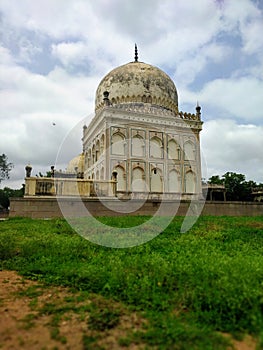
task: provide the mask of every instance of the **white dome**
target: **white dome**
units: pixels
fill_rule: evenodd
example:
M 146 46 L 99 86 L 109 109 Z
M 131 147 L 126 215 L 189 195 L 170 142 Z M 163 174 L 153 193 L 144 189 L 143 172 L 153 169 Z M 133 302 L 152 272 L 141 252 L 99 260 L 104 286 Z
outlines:
M 98 87 L 96 93 L 95 110 L 101 109 L 104 105 L 104 91 L 109 93 L 108 99 L 113 106 L 125 103 L 139 103 L 144 102 L 167 109 L 176 113 L 178 112 L 178 97 L 175 85 L 169 76 L 164 72 L 158 68 L 142 62 L 135 61 L 121 66 L 114 69 L 103 78 Z

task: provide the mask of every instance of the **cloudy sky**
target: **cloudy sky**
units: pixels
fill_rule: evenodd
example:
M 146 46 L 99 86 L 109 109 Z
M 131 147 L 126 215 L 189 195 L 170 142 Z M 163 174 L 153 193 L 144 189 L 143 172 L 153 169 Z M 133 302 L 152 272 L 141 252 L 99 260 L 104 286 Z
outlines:
M 81 130 L 84 123 L 88 124 L 94 111 L 94 100 L 97 84 L 111 69 L 134 60 L 134 42 L 139 46 L 139 60 L 157 66 L 169 74 L 174 81 L 178 90 L 180 110 L 194 113 L 197 100 L 202 108 L 203 130 L 201 134 L 201 144 L 207 167 L 206 177 L 231 171 L 245 174 L 248 179 L 263 183 L 263 0 L 104 0 L 0 0 L 1 31 L 0 48 L 0 154 L 5 153 L 14 165 L 10 180 L 2 182 L 1 186 L 19 188 L 23 182 L 25 165 L 30 162 L 33 167 L 33 176 L 39 172 L 46 173 L 55 162 L 63 139 L 71 140 L 67 155 L 69 160 L 81 151 Z

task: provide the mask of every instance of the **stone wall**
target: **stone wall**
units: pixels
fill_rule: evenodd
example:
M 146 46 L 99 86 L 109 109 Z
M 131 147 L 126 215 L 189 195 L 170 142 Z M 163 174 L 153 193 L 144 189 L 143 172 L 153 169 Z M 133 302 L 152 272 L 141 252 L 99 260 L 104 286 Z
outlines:
M 174 213 L 179 216 L 186 215 L 189 208 L 190 202 L 186 201 L 166 201 L 150 200 L 146 201 L 134 200 L 129 205 L 130 214 L 126 214 L 124 208 L 125 202 L 115 199 L 103 199 L 104 204 L 97 199 L 85 199 L 81 200 L 78 198 L 61 198 L 60 201 L 65 216 L 85 216 L 89 215 L 96 216 L 110 216 L 133 215 L 153 215 L 159 210 L 158 215 L 174 215 Z M 50 218 L 63 217 L 61 210 L 56 198 L 52 197 L 46 198 L 35 198 L 10 198 L 10 209 L 9 216 L 14 217 L 18 216 L 22 217 L 41 218 Z M 230 216 L 263 216 L 263 203 L 247 202 L 231 202 L 205 201 L 201 215 Z M 201 203 L 195 202 L 193 208 L 194 210 Z

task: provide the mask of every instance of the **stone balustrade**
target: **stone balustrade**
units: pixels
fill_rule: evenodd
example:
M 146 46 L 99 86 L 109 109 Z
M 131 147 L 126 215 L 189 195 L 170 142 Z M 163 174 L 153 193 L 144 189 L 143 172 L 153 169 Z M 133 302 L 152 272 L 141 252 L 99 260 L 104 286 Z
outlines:
M 69 196 L 92 197 L 116 197 L 116 181 L 114 180 L 107 181 L 101 180 L 88 179 L 68 178 L 37 177 L 25 177 L 25 193 L 24 197 L 45 196 Z

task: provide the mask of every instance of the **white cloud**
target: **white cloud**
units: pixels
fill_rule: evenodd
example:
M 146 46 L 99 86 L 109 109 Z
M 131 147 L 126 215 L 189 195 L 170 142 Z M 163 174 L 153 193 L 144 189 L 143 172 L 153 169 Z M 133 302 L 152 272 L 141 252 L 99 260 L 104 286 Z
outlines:
M 1 46 L 0 47 L 0 54 L 2 65 L 7 65 L 12 64 L 13 60 L 9 50 L 8 49 Z M 1 75 L 0 77 L 1 79 Z
M 78 65 L 82 63 L 85 58 L 86 60 L 88 56 L 88 52 L 87 48 L 83 42 L 78 41 L 78 42 L 65 43 L 65 42 L 57 44 L 52 44 L 52 54 L 58 58 L 62 63 L 65 66 L 70 65 L 68 64 Z
M 244 47 L 243 49 L 245 53 L 252 54 L 256 53 L 260 50 L 262 54 L 263 51 L 263 43 L 262 39 L 263 25 L 262 18 L 258 18 L 254 23 L 254 21 L 247 24 L 244 29 L 243 35 Z
M 93 109 L 94 90 L 94 85 L 100 80 L 96 77 L 89 78 L 82 75 L 72 76 L 60 68 L 56 68 L 46 76 L 33 73 L 24 68 L 13 65 L 0 66 L 0 78 L 2 89 L 0 94 L 1 102 L 1 107 L 4 119 L 9 116 L 17 118 L 20 115 L 34 113 L 63 113 L 72 114 L 76 118 L 81 117 Z
M 39 46 L 34 45 L 30 40 L 24 37 L 23 36 L 20 40 L 19 45 L 20 49 L 19 58 L 22 62 L 29 62 L 29 64 L 32 60 L 32 57 L 37 54 L 42 52 L 42 48 Z
M 206 45 L 200 50 L 198 52 L 194 52 L 186 58 L 178 63 L 176 69 L 175 76 L 177 80 L 182 82 L 183 86 L 186 86 L 192 83 L 196 78 L 200 72 L 204 71 L 209 63 L 220 63 L 227 59 L 229 55 L 230 56 L 232 49 L 224 45 L 217 44 L 213 43 L 209 43 L 211 44 Z
M 5 65 L 0 67 L 0 77 L 2 89 L 0 93 L 1 114 L 0 119 L 1 126 L 0 131 L 0 148 L 1 152 L 7 154 L 8 158 L 15 164 L 15 169 L 11 173 L 11 183 L 17 186 L 16 178 L 18 175 L 18 169 L 22 170 L 29 160 L 37 172 L 50 167 L 55 161 L 58 150 L 62 141 L 65 136 L 75 125 L 80 120 L 85 116 L 87 121 L 92 117 L 88 115 L 94 110 L 94 100 L 95 92 L 94 88 L 98 83 L 99 79 L 96 77 L 89 78 L 81 75 L 72 76 L 64 70 L 60 68 L 56 68 L 46 76 L 32 73 L 25 69 L 14 64 L 8 54 L 7 50 L 2 50 L 6 55 Z M 78 154 L 81 150 L 81 134 L 75 141 L 75 147 L 72 141 L 70 150 Z M 24 170 L 20 175 L 21 179 L 24 175 Z M 69 151 L 68 155 L 70 160 L 71 153 Z
M 56 38 L 62 38 L 68 35 L 73 35 L 80 36 L 83 31 L 84 26 L 84 17 L 86 20 L 86 25 L 92 21 L 92 13 L 89 5 L 86 1 L 70 0 L 66 2 L 62 0 L 42 0 L 38 1 L 24 0 L 23 2 L 15 0 L 3 0 L 1 3 L 1 9 L 7 19 L 14 28 L 24 28 L 24 29 L 41 33 L 45 33 L 50 36 Z
M 191 104 L 198 100 L 204 108 L 209 109 L 210 113 L 204 115 L 205 119 L 213 119 L 218 118 L 219 115 L 225 118 L 235 118 L 250 123 L 261 123 L 263 118 L 262 107 L 263 85 L 263 81 L 252 77 L 243 77 L 241 78 L 218 79 L 207 82 L 201 91 L 193 92 L 186 88 L 182 87 L 180 96 L 182 96 L 180 100 L 182 104 Z
M 263 183 L 263 152 L 261 151 L 263 148 L 263 126 L 258 126 L 251 124 L 238 124 L 232 120 L 211 120 L 203 124 L 203 130 L 201 134 L 201 149 L 205 156 L 208 170 L 208 177 L 215 175 L 222 175 L 228 171 L 230 171 L 245 174 L 247 180 L 252 180 Z
M 250 54 L 257 53 L 259 49 L 261 50 L 263 49 L 262 36 L 263 25 L 262 18 L 262 10 L 257 7 L 255 2 L 245 0 L 241 0 L 237 2 L 233 1 L 225 1 L 224 12 L 223 10 L 224 18 L 224 22 L 227 30 L 234 30 L 241 35 L 241 39 L 243 43 L 243 51 Z
M 245 77 L 238 79 L 218 79 L 206 84 L 201 93 L 200 96 L 203 102 L 208 104 L 212 102 L 213 105 L 224 110 L 232 116 L 236 116 L 237 118 L 241 118 L 245 121 L 254 122 L 260 122 L 262 119 L 262 110 L 263 82 L 254 78 Z

